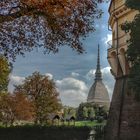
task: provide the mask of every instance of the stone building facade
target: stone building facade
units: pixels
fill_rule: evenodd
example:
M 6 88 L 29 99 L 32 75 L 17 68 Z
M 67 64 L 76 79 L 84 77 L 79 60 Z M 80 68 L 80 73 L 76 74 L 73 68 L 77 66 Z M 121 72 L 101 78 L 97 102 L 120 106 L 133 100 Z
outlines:
M 137 11 L 129 9 L 125 6 L 125 0 L 111 0 L 109 11 L 110 16 L 109 20 L 109 24 L 111 28 L 112 32 L 112 41 L 109 42 L 110 47 L 108 50 L 108 60 L 110 64 L 112 74 L 113 74 L 116 81 L 115 85 L 112 99 L 109 113 L 109 117 L 105 131 L 105 140 L 140 140 L 140 102 L 138 102 L 134 99 L 134 95 L 133 91 L 129 89 L 128 84 L 128 79 L 129 71 L 131 67 L 131 64 L 127 62 L 126 56 L 127 44 L 127 40 L 130 38 L 128 34 L 125 34 L 125 32 L 121 30 L 121 24 L 122 24 L 126 21 L 132 21 L 137 12 Z

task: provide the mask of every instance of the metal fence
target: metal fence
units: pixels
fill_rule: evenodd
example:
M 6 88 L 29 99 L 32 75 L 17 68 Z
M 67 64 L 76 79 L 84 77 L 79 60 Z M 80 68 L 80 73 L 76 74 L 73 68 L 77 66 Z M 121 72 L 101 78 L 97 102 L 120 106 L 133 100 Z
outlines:
M 98 126 L 94 126 L 91 130 L 89 135 L 89 139 L 87 140 L 103 140 L 104 138 L 104 134 L 105 126 L 103 125 L 96 125 Z

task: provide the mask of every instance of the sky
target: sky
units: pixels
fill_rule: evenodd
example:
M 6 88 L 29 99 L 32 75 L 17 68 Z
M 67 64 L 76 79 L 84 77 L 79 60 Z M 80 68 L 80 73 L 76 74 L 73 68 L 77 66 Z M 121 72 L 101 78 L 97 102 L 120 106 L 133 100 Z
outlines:
M 77 52 L 73 51 L 70 47 L 62 46 L 57 54 L 52 54 L 52 53 L 44 55 L 42 50 L 41 49 L 37 50 L 35 50 L 29 53 L 27 52 L 24 57 L 20 56 L 19 55 L 13 65 L 13 70 L 10 76 L 9 91 L 13 91 L 14 87 L 13 85 L 17 85 L 22 83 L 26 77 L 32 74 L 33 72 L 38 71 L 42 74 L 46 75 L 53 79 L 55 82 L 58 90 L 60 94 L 59 97 L 60 98 L 63 105 L 66 105 L 74 107 L 78 107 L 78 105 L 82 102 L 86 102 L 87 97 L 89 90 L 91 86 L 94 82 L 96 66 L 97 62 L 97 51 L 98 43 L 100 46 L 100 52 L 101 68 L 103 77 L 103 81 L 108 90 L 110 98 L 111 100 L 114 84 L 114 79 L 110 72 L 110 67 L 107 60 L 107 49 L 108 47 L 107 42 L 112 39 L 111 34 L 111 33 L 108 29 L 108 3 L 105 3 L 101 5 L 101 7 L 104 12 L 101 19 L 98 19 L 95 24 L 96 30 L 94 33 L 89 34 L 83 42 L 86 52 L 82 54 L 77 54 Z

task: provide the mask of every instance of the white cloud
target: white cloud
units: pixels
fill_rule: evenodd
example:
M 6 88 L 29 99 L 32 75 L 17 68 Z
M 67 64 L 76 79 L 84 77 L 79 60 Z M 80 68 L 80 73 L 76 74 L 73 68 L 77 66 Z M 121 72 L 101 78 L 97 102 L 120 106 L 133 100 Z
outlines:
M 45 76 L 49 76 L 48 77 L 51 81 L 53 79 L 53 75 L 50 73 L 45 73 Z
M 12 75 L 11 74 L 9 78 L 10 80 L 8 87 L 8 91 L 11 92 L 14 90 L 14 85 L 18 85 L 22 84 L 25 79 L 25 77 L 18 76 Z
M 109 41 L 113 40 L 112 39 L 112 34 L 106 34 L 108 35 L 101 40 L 106 44 L 104 45 L 108 45 Z M 111 42 L 110 41 L 110 43 L 111 43 Z
M 77 107 L 81 102 L 85 102 L 87 97 L 88 89 L 87 85 L 82 81 L 74 78 L 68 77 L 66 78 L 65 78 L 61 80 L 57 80 L 56 83 L 56 84 L 60 93 L 60 97 L 62 101 L 62 103 L 66 105 L 73 106 Z
M 110 71 L 111 67 L 106 67 L 102 69 L 101 68 L 101 72 L 104 74 L 110 74 Z
M 78 77 L 79 75 L 79 73 L 73 72 L 71 74 L 72 77 Z
M 85 76 L 87 80 L 93 80 L 93 79 L 95 76 L 96 69 L 92 69 L 85 75 L 87 76 Z

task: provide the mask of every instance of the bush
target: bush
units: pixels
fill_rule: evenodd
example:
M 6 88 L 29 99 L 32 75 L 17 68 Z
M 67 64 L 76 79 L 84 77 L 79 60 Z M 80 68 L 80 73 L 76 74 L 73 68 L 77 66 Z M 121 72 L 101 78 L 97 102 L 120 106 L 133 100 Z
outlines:
M 104 120 L 103 116 L 97 116 L 97 118 L 96 118 L 98 123 L 102 123 Z
M 90 128 L 86 127 L 66 127 L 66 126 L 61 127 L 57 127 L 51 126 L 53 127 L 41 126 L 15 126 L 17 127 L 1 128 L 0 129 L 0 140 L 87 140 L 88 136 L 89 136 Z

